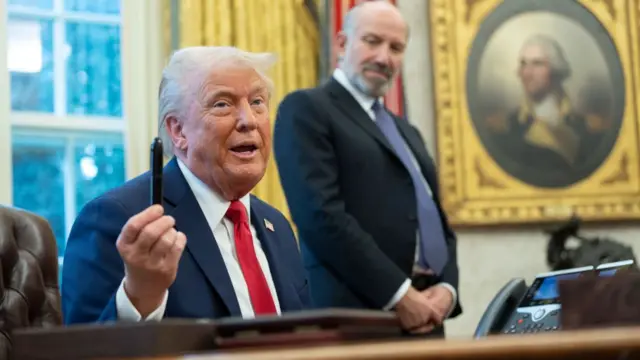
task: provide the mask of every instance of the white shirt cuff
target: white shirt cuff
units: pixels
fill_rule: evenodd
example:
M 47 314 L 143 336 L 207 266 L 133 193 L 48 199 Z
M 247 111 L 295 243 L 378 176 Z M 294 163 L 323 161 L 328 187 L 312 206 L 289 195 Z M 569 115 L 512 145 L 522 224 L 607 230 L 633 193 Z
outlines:
M 411 279 L 406 279 L 391 299 L 383 309 L 383 310 L 388 311 L 395 307 L 395 306 L 404 296 L 409 290 L 411 286 Z
M 438 286 L 442 286 L 449 290 L 451 292 L 453 301 L 451 306 L 445 317 L 445 318 L 449 318 L 449 317 L 455 308 L 457 303 L 457 292 L 453 286 L 447 283 L 442 282 L 435 285 Z
M 124 288 L 124 278 L 116 292 L 116 302 L 117 316 L 118 320 L 128 321 L 132 321 L 136 322 L 141 321 L 142 317 L 130 300 L 127 295 Z M 159 321 L 163 318 L 166 307 L 168 296 L 168 291 L 165 291 L 162 303 L 151 313 L 143 321 Z

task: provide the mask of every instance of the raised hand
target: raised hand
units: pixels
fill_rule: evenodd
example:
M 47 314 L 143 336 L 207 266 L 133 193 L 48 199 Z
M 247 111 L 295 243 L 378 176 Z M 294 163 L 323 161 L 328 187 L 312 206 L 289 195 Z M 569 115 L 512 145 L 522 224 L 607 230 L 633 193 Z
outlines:
M 125 265 L 125 275 L 124 288 L 127 295 L 143 318 L 152 312 L 162 303 L 165 293 L 175 280 L 179 261 L 186 244 L 186 236 L 174 229 L 175 221 L 173 217 L 164 215 L 164 209 L 159 205 L 153 205 L 129 219 L 123 228 L 115 244 Z

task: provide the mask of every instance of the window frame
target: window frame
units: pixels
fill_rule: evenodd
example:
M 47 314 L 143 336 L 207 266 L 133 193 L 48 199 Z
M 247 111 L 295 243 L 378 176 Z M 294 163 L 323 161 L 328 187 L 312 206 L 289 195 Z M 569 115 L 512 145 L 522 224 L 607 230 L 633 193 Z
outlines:
M 32 130 L 105 132 L 122 134 L 124 143 L 126 180 L 145 172 L 149 166 L 149 147 L 151 139 L 157 132 L 157 93 L 164 61 L 164 1 L 150 0 L 122 0 L 120 20 L 121 32 L 121 56 L 123 116 L 121 121 L 96 117 L 82 117 L 74 115 L 47 114 L 11 111 L 10 78 L 8 67 L 8 37 L 4 35 L 0 36 L 0 204 L 7 205 L 13 204 L 12 163 L 12 140 L 11 135 L 14 128 L 22 132 Z M 7 34 L 8 24 L 8 5 L 6 0 L 0 0 L 0 34 Z M 102 16 L 96 15 L 89 17 L 98 19 Z
M 11 135 L 11 122 L 9 117 L 11 104 L 9 89 L 10 89 L 10 80 L 8 68 L 8 53 L 7 49 L 8 41 L 8 36 L 0 36 L 0 204 L 12 204 L 12 166 Z M 4 0 L 0 0 L 0 34 L 7 34 L 7 24 L 8 20 L 7 7 L 7 2 Z

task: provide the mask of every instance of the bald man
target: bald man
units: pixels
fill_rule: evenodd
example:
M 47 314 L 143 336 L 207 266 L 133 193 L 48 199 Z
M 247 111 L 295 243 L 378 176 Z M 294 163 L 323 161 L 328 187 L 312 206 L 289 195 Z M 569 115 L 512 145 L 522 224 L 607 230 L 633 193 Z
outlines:
M 381 102 L 401 67 L 410 29 L 396 7 L 384 1 L 370 1 L 354 7 L 346 16 L 343 29 L 337 36 L 339 64 L 329 81 L 316 88 L 290 93 L 279 106 L 274 133 L 274 151 L 283 186 L 294 221 L 298 227 L 302 253 L 309 277 L 312 300 L 315 308 L 340 307 L 395 310 L 407 332 L 444 336 L 443 321 L 462 313 L 458 298 L 458 273 L 455 236 L 439 203 L 436 170 L 419 132 L 409 122 L 390 113 Z

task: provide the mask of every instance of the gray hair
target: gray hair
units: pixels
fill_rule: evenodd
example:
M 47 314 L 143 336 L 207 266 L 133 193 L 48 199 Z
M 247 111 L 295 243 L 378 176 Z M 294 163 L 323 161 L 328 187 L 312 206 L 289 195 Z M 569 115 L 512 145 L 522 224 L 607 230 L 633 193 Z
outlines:
M 531 37 L 526 40 L 522 47 L 524 49 L 530 46 L 538 46 L 543 50 L 547 57 L 552 71 L 552 75 L 558 82 L 562 82 L 571 75 L 571 68 L 559 43 L 554 39 L 548 36 L 539 34 Z
M 162 74 L 162 79 L 159 87 L 158 104 L 158 133 L 163 142 L 165 156 L 171 157 L 175 154 L 172 140 L 166 128 L 166 119 L 170 116 L 175 116 L 180 120 L 185 115 L 185 111 L 194 95 L 201 89 L 202 84 L 216 66 L 232 64 L 241 64 L 253 69 L 262 77 L 268 87 L 269 97 L 273 96 L 274 86 L 273 82 L 265 73 L 276 63 L 276 55 L 269 53 L 255 53 L 244 51 L 234 47 L 197 46 L 180 49 L 173 53 Z
M 358 16 L 358 14 L 363 6 L 366 6 L 367 3 L 378 2 L 382 2 L 389 3 L 388 0 L 367 0 L 359 3 L 348 10 L 344 17 L 341 30 L 345 33 L 347 37 L 352 36 L 356 28 Z M 405 24 L 407 29 L 407 38 L 409 34 L 409 26 L 405 20 Z

